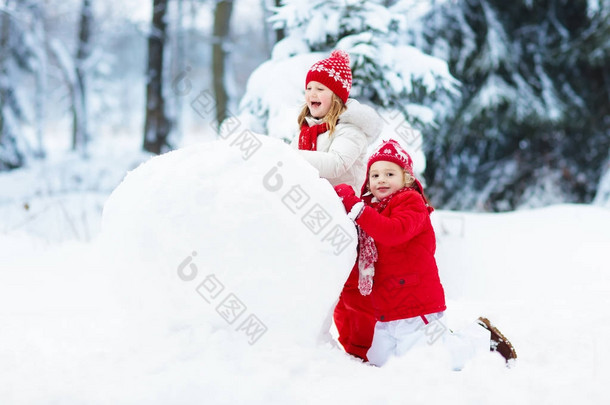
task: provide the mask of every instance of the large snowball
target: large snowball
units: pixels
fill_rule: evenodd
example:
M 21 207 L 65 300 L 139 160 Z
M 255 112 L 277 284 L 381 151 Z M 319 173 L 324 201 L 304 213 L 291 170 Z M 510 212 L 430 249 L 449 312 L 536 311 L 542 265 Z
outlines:
M 174 151 L 151 159 L 130 173 L 110 197 L 103 210 L 102 241 L 108 255 L 114 257 L 117 285 L 124 294 L 126 310 L 136 312 L 135 322 L 142 328 L 155 329 L 161 334 L 197 325 L 202 345 L 269 348 L 304 346 L 312 347 L 322 339 L 328 339 L 329 316 L 356 257 L 356 233 L 331 185 L 293 150 L 281 141 L 249 132 L 235 133 L 227 138 Z

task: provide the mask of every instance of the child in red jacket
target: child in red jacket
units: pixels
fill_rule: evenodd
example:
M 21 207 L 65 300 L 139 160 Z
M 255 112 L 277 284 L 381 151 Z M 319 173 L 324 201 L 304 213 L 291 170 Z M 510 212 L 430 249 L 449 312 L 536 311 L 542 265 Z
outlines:
M 392 355 L 401 355 L 417 344 L 429 339 L 433 333 L 446 335 L 442 339 L 451 350 L 455 368 L 461 368 L 466 359 L 474 354 L 481 346 L 490 350 L 490 337 L 497 340 L 491 349 L 499 351 L 508 360 L 517 357 L 509 342 L 491 325 L 482 318 L 477 326 L 459 334 L 451 333 L 438 322 L 446 308 L 444 293 L 434 256 L 436 245 L 435 235 L 430 219 L 432 209 L 424 195 L 421 183 L 414 177 L 412 160 L 396 141 L 392 140 L 383 143 L 368 161 L 367 178 L 362 188 L 362 199 L 358 198 L 351 187 L 342 184 L 334 188 L 341 198 L 349 217 L 357 224 L 359 239 L 359 251 L 358 260 L 346 282 L 334 312 L 335 323 L 339 332 L 339 340 L 347 352 L 381 367 Z

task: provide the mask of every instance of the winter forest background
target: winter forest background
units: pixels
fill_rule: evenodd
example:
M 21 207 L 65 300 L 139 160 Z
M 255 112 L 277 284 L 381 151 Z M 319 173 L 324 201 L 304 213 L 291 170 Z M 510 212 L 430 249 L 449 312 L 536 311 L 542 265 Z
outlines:
M 518 404 L 608 403 L 610 366 L 610 279 L 608 275 L 610 224 L 610 0 L 404 0 L 400 1 L 244 0 L 0 0 L 0 313 L 0 402 L 33 404 L 310 403 Z M 383 138 L 395 137 L 414 157 L 415 169 L 436 209 L 431 217 L 437 237 L 436 257 L 448 302 L 447 327 L 457 330 L 483 314 L 494 320 L 517 347 L 519 365 L 508 370 L 501 359 L 484 353 L 459 374 L 444 368 L 446 359 L 432 344 L 380 369 L 361 364 L 330 344 L 317 341 L 328 325 L 321 328 L 354 262 L 356 236 L 337 246 L 331 230 L 355 231 L 333 189 L 285 143 L 295 135 L 306 69 L 338 47 L 349 52 L 355 81 L 351 96 L 375 108 L 385 121 Z M 264 146 L 249 160 L 233 145 L 243 130 L 253 131 Z M 330 217 L 323 232 L 303 220 L 321 206 Z M 213 274 L 225 288 L 215 302 L 200 290 Z M 222 303 L 241 302 L 240 320 L 223 318 Z M 298 208 L 285 202 L 298 190 L 312 197 Z M 252 330 L 245 320 L 257 319 L 266 327 Z M 264 181 L 281 178 L 280 190 Z
M 245 92 L 249 75 L 263 63 L 286 66 L 285 75 L 294 75 L 285 60 L 320 51 L 322 57 L 338 46 L 351 54 L 355 80 L 352 95 L 375 106 L 403 114 L 413 128 L 426 157 L 425 178 L 433 204 L 444 209 L 503 211 L 561 202 L 584 203 L 607 200 L 610 139 L 610 8 L 608 0 L 557 0 L 505 2 L 491 0 L 317 1 L 203 1 L 171 0 L 104 2 L 93 0 L 54 1 L 4 0 L 0 7 L 0 169 L 5 172 L 31 166 L 57 150 L 72 151 L 86 161 L 93 152 L 116 142 L 139 144 L 144 151 L 157 154 L 194 142 L 215 137 L 215 125 L 230 116 L 247 113 L 258 118 L 260 130 L 273 135 L 270 104 L 283 102 L 281 97 L 269 96 L 264 88 Z M 421 64 L 417 51 L 436 63 Z

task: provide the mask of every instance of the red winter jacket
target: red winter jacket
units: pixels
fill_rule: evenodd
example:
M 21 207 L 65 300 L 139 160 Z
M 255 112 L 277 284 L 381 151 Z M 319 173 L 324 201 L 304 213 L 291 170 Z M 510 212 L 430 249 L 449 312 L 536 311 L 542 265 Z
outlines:
M 338 303 L 334 311 L 334 318 L 339 334 L 339 340 L 347 352 L 365 360 L 373 339 L 375 323 L 379 321 L 390 321 L 444 311 L 446 308 L 443 288 L 440 281 L 434 256 L 435 250 L 435 237 L 427 208 L 419 191 L 407 190 L 394 195 L 386 207 L 379 214 L 369 200 L 360 216 L 356 221 L 375 241 L 378 252 L 372 291 L 368 296 L 361 295 L 358 289 L 358 263 L 355 264 L 344 286 Z
M 414 190 L 406 190 L 394 195 L 380 214 L 371 206 L 366 206 L 356 223 L 374 239 L 378 252 L 378 259 L 375 265 L 375 272 L 370 300 L 375 318 L 385 322 L 439 312 L 446 309 L 443 286 L 440 281 L 435 258 L 436 239 L 427 208 L 420 193 Z M 355 281 L 357 287 L 357 267 L 348 281 Z

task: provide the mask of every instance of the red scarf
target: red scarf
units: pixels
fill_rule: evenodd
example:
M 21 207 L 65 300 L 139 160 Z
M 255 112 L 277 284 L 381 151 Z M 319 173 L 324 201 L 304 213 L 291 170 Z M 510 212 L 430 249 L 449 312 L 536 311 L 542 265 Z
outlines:
M 402 187 L 404 188 L 398 190 L 390 195 L 377 202 L 372 202 L 369 204 L 379 212 L 381 213 L 387 206 L 393 197 L 402 193 L 408 190 L 412 190 L 414 188 L 410 187 Z
M 387 206 L 393 197 L 404 192 L 408 190 L 413 190 L 418 192 L 422 196 L 427 210 L 429 214 L 433 212 L 434 208 L 430 204 L 425 195 L 421 183 L 416 179 L 415 182 L 412 186 L 408 187 L 404 187 L 398 190 L 392 194 L 384 198 L 380 201 L 376 202 L 372 202 L 373 197 L 372 194 L 366 197 L 363 197 L 364 202 L 368 205 L 374 208 L 379 212 L 382 212 Z
M 317 137 L 328 130 L 326 123 L 310 126 L 306 123 L 305 121 L 301 127 L 299 138 L 299 149 L 302 150 L 317 151 Z

